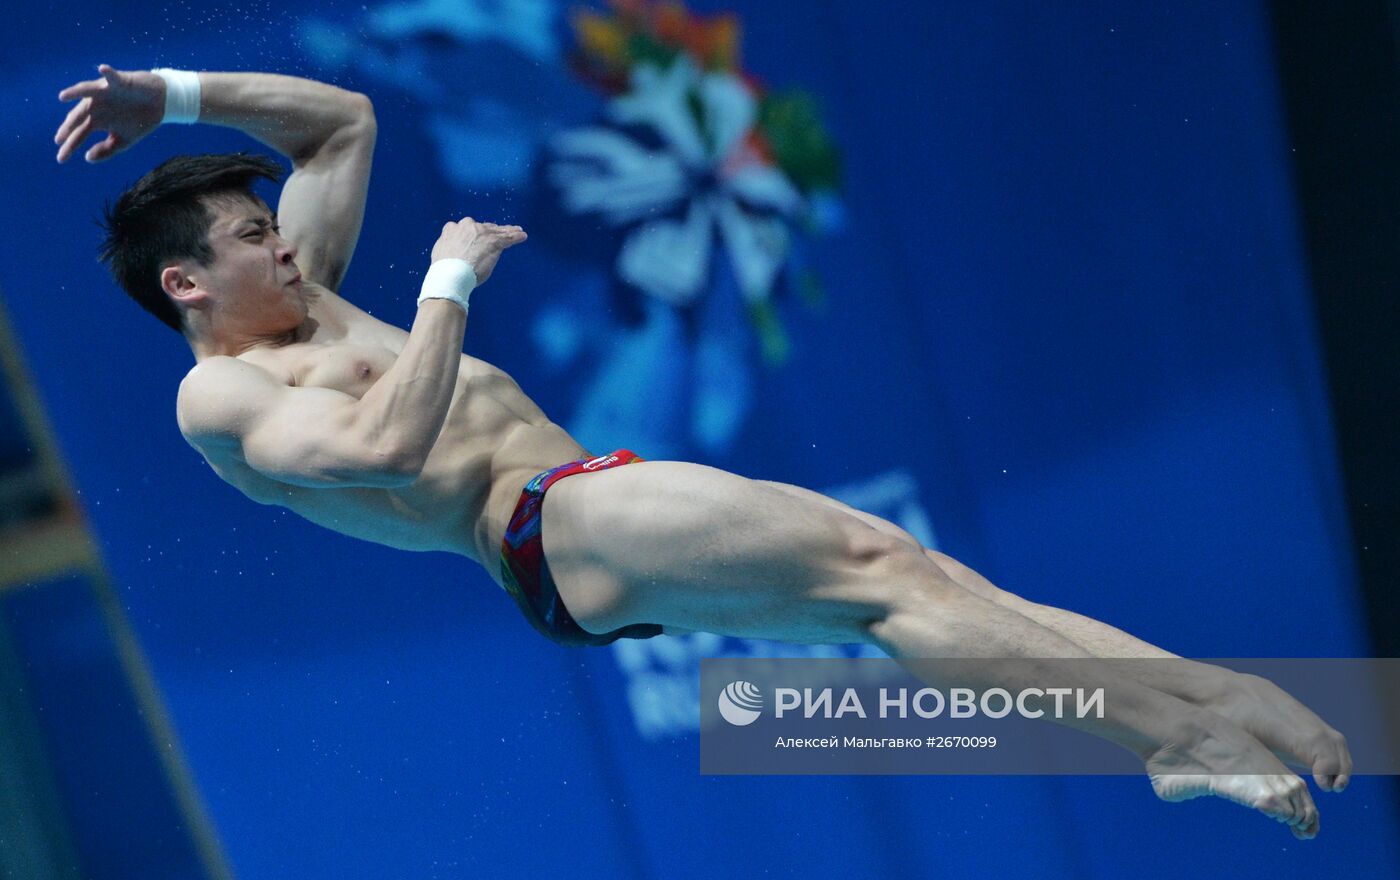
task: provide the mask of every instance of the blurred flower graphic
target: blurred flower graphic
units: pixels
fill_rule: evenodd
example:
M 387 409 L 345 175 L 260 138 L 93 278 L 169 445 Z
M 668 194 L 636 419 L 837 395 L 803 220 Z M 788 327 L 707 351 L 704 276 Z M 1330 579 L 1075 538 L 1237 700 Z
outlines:
M 566 213 L 598 215 L 623 236 L 615 267 L 619 280 L 676 308 L 688 306 L 716 285 L 715 271 L 731 272 L 769 363 L 784 361 L 788 347 L 771 300 L 792 255 L 795 235 L 821 233 L 839 212 L 832 209 L 839 170 L 835 150 L 818 121 L 813 100 L 801 93 L 775 94 L 738 68 L 739 23 L 733 16 L 697 17 L 679 3 L 617 0 L 610 15 L 581 11 L 572 17 L 578 45 L 572 62 L 583 77 L 611 96 L 600 124 L 566 131 L 552 138 L 546 176 Z M 810 301 L 819 295 L 814 277 L 800 281 Z M 711 259 L 717 245 L 727 259 Z

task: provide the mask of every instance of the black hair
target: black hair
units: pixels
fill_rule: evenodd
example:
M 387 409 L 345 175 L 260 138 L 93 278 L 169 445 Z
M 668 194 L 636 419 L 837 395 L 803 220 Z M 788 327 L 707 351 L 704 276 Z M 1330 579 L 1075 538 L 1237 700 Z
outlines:
M 243 153 L 174 156 L 156 167 L 104 208 L 102 222 L 106 235 L 98 250 L 98 259 L 106 264 L 115 281 L 140 305 L 176 331 L 185 332 L 180 311 L 162 287 L 159 278 L 161 265 L 175 259 L 192 259 L 207 268 L 215 256 L 207 235 L 216 218 L 209 204 L 220 199 L 244 197 L 255 201 L 251 186 L 258 177 L 279 183 L 283 172 L 279 163 L 265 156 Z

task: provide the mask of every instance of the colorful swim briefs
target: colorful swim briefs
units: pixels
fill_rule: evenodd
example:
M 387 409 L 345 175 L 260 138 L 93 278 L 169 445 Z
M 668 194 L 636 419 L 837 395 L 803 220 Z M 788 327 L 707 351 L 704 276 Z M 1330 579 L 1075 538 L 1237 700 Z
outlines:
M 620 638 L 646 639 L 661 634 L 662 626 L 654 624 L 633 624 L 602 634 L 594 634 L 580 627 L 563 603 L 544 557 L 541 533 L 541 514 L 544 495 L 553 484 L 566 477 L 576 474 L 604 470 L 644 460 L 624 448 L 607 455 L 577 460 L 547 470 L 535 476 L 525 485 L 505 533 L 501 550 L 501 573 L 504 584 L 530 623 L 542 634 L 561 645 L 578 647 L 606 645 Z

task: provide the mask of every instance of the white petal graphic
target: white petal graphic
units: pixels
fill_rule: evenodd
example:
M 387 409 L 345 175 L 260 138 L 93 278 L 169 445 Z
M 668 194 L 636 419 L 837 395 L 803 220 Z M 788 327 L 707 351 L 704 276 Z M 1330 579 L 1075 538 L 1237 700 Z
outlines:
M 631 92 L 613 100 L 608 106 L 609 117 L 621 124 L 644 124 L 652 127 L 661 135 L 685 164 L 696 169 L 708 166 L 711 155 L 707 149 L 689 104 L 688 95 L 698 82 L 698 73 L 688 58 L 681 54 L 666 72 L 653 64 L 640 64 L 632 69 Z
M 614 225 L 632 222 L 671 205 L 686 195 L 686 175 L 675 158 L 667 154 L 647 150 L 628 137 L 612 130 L 593 127 L 564 132 L 553 139 L 551 145 L 558 158 L 547 169 L 550 182 L 560 189 L 564 208 L 571 213 L 600 212 Z
M 728 199 L 717 202 L 717 219 L 727 251 L 742 293 L 747 301 L 752 302 L 767 299 L 775 278 L 787 258 L 790 242 L 790 233 L 782 218 L 773 216 L 759 217 L 747 214 L 732 201 Z
M 749 205 L 779 212 L 789 217 L 796 215 L 803 206 L 803 197 L 785 174 L 775 167 L 749 163 L 724 179 L 725 188 Z
M 707 200 L 696 200 L 690 206 L 684 221 L 658 220 L 642 225 L 627 238 L 618 257 L 617 271 L 625 281 L 670 304 L 683 305 L 694 299 L 706 279 L 712 240 L 713 214 Z
M 711 141 L 708 153 L 712 160 L 722 160 L 730 155 L 755 122 L 756 104 L 747 86 L 736 76 L 726 73 L 708 73 L 699 82 L 699 93 L 706 125 Z

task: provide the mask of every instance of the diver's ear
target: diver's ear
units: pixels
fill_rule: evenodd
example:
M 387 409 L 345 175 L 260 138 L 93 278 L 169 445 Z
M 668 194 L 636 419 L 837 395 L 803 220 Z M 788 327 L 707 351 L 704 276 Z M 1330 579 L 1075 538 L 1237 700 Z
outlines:
M 191 275 L 187 273 L 181 264 L 165 267 L 161 272 L 160 280 L 162 288 L 173 300 L 188 307 L 201 307 L 207 298 L 207 293 Z

